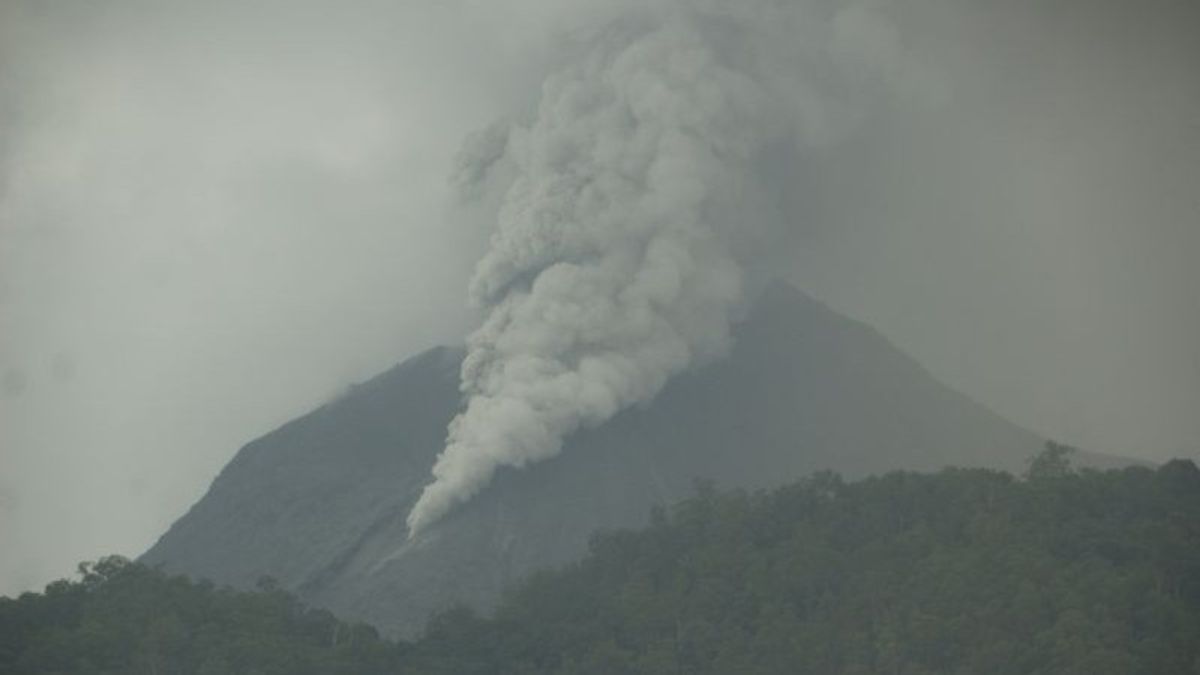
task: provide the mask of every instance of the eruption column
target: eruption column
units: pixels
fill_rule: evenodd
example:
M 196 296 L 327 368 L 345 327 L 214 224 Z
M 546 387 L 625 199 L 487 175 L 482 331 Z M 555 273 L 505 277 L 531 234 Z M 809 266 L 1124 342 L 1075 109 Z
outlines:
M 544 82 L 541 100 L 530 124 L 478 135 L 462 173 L 478 178 L 496 161 L 510 161 L 514 176 L 498 213 L 498 227 L 469 287 L 472 300 L 486 311 L 484 323 L 470 338 L 461 376 L 465 407 L 449 426 L 446 445 L 433 470 L 433 477 L 407 518 L 411 537 L 484 488 L 500 466 L 518 467 L 555 456 L 569 433 L 601 424 L 626 407 L 649 402 L 675 374 L 721 355 L 729 345 L 731 324 L 745 296 L 747 243 L 762 235 L 753 165 L 767 145 L 800 143 L 825 134 L 832 116 L 825 100 L 799 78 L 796 64 L 829 51 L 820 29 L 806 31 L 798 10 L 763 1 L 742 3 L 730 8 L 702 8 L 696 3 L 623 21 L 597 36 L 591 47 Z

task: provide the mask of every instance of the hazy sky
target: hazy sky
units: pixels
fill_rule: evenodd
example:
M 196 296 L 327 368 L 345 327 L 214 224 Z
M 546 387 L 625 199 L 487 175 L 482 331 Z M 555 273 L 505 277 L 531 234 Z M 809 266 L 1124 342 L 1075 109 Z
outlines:
M 70 573 L 76 562 L 115 551 L 135 557 L 195 501 L 240 445 L 422 348 L 460 338 L 477 320 L 465 306 L 466 280 L 488 237 L 488 223 L 452 204 L 445 179 L 464 135 L 500 117 L 525 114 L 564 37 L 619 13 L 619 3 L 567 2 L 30 2 L 0 1 L 0 593 L 13 593 Z M 899 46 L 933 78 L 929 91 L 876 112 L 850 137 L 778 169 L 802 223 L 781 259 L 798 285 L 850 315 L 873 324 L 950 384 L 1039 433 L 1091 448 L 1150 458 L 1198 453 L 1200 426 L 1200 132 L 1199 25 L 1187 2 L 1021 2 L 924 0 L 910 4 L 862 3 L 889 16 L 895 31 L 879 36 L 881 49 Z

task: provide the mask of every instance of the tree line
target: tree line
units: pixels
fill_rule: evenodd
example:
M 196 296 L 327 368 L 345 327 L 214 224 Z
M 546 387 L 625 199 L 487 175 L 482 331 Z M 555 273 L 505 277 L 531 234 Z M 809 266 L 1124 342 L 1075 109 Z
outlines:
M 1200 674 L 1200 471 L 1189 461 L 1103 472 L 1070 469 L 1068 448 L 1053 445 L 1032 461 L 1025 477 L 987 470 L 947 469 L 935 474 L 897 472 L 852 483 L 825 472 L 770 492 L 719 491 L 703 482 L 688 500 L 653 512 L 648 528 L 595 535 L 589 555 L 577 563 L 535 575 L 511 590 L 489 618 L 458 607 L 433 616 L 420 639 L 388 641 L 367 625 L 342 622 L 324 610 L 308 608 L 267 580 L 255 591 L 237 591 L 164 573 L 114 556 L 81 567 L 79 579 L 54 582 L 42 592 L 0 599 L 0 674 L 145 674 L 602 673 L 650 673 L 1121 674 Z

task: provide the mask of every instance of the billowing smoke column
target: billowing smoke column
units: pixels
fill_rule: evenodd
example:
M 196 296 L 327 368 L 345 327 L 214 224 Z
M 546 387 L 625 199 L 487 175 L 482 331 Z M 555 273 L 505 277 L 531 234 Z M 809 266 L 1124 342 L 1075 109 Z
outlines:
M 615 22 L 543 84 L 541 100 L 529 125 L 495 126 L 468 143 L 458 175 L 466 182 L 486 180 L 494 165 L 507 163 L 510 176 L 490 248 L 478 265 L 470 287 L 471 298 L 487 313 L 482 327 L 470 337 L 461 376 L 466 408 L 453 420 L 430 482 L 407 518 L 411 537 L 484 488 L 499 466 L 519 466 L 556 456 L 570 432 L 602 424 L 624 408 L 649 402 L 676 373 L 722 355 L 730 343 L 730 326 L 746 296 L 748 260 L 769 235 L 766 200 L 755 179 L 757 161 L 771 148 L 825 141 L 847 116 L 854 88 L 826 91 L 846 51 L 852 70 L 871 60 L 853 46 L 857 35 L 875 30 L 873 13 L 856 10 L 820 13 L 773 2 L 738 1 L 725 8 L 698 3 L 662 8 Z

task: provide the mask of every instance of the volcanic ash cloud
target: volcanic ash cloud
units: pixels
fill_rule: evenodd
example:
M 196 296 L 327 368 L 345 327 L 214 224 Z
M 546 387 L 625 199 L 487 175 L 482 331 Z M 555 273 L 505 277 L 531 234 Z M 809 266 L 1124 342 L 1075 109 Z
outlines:
M 852 27 L 863 20 L 841 11 L 807 18 L 799 7 L 781 8 L 769 2 L 744 2 L 734 8 L 700 7 L 695 3 L 622 19 L 605 29 L 545 81 L 535 113 L 527 124 L 497 125 L 472 137 L 460 159 L 459 182 L 475 184 L 506 165 L 507 189 L 498 210 L 496 232 L 470 283 L 471 299 L 486 311 L 484 323 L 470 338 L 461 376 L 465 407 L 449 426 L 446 446 L 433 467 L 433 477 L 407 518 L 411 537 L 481 490 L 500 466 L 519 467 L 555 456 L 569 433 L 601 424 L 623 409 L 652 400 L 674 374 L 722 355 L 730 343 L 730 327 L 756 274 L 747 263 L 769 237 L 769 205 L 756 181 L 756 163 L 767 149 L 827 141 L 850 116 L 853 87 L 824 92 L 814 82 L 834 81 L 845 40 L 847 15 Z M 850 52 L 853 71 L 860 74 L 877 46 Z

